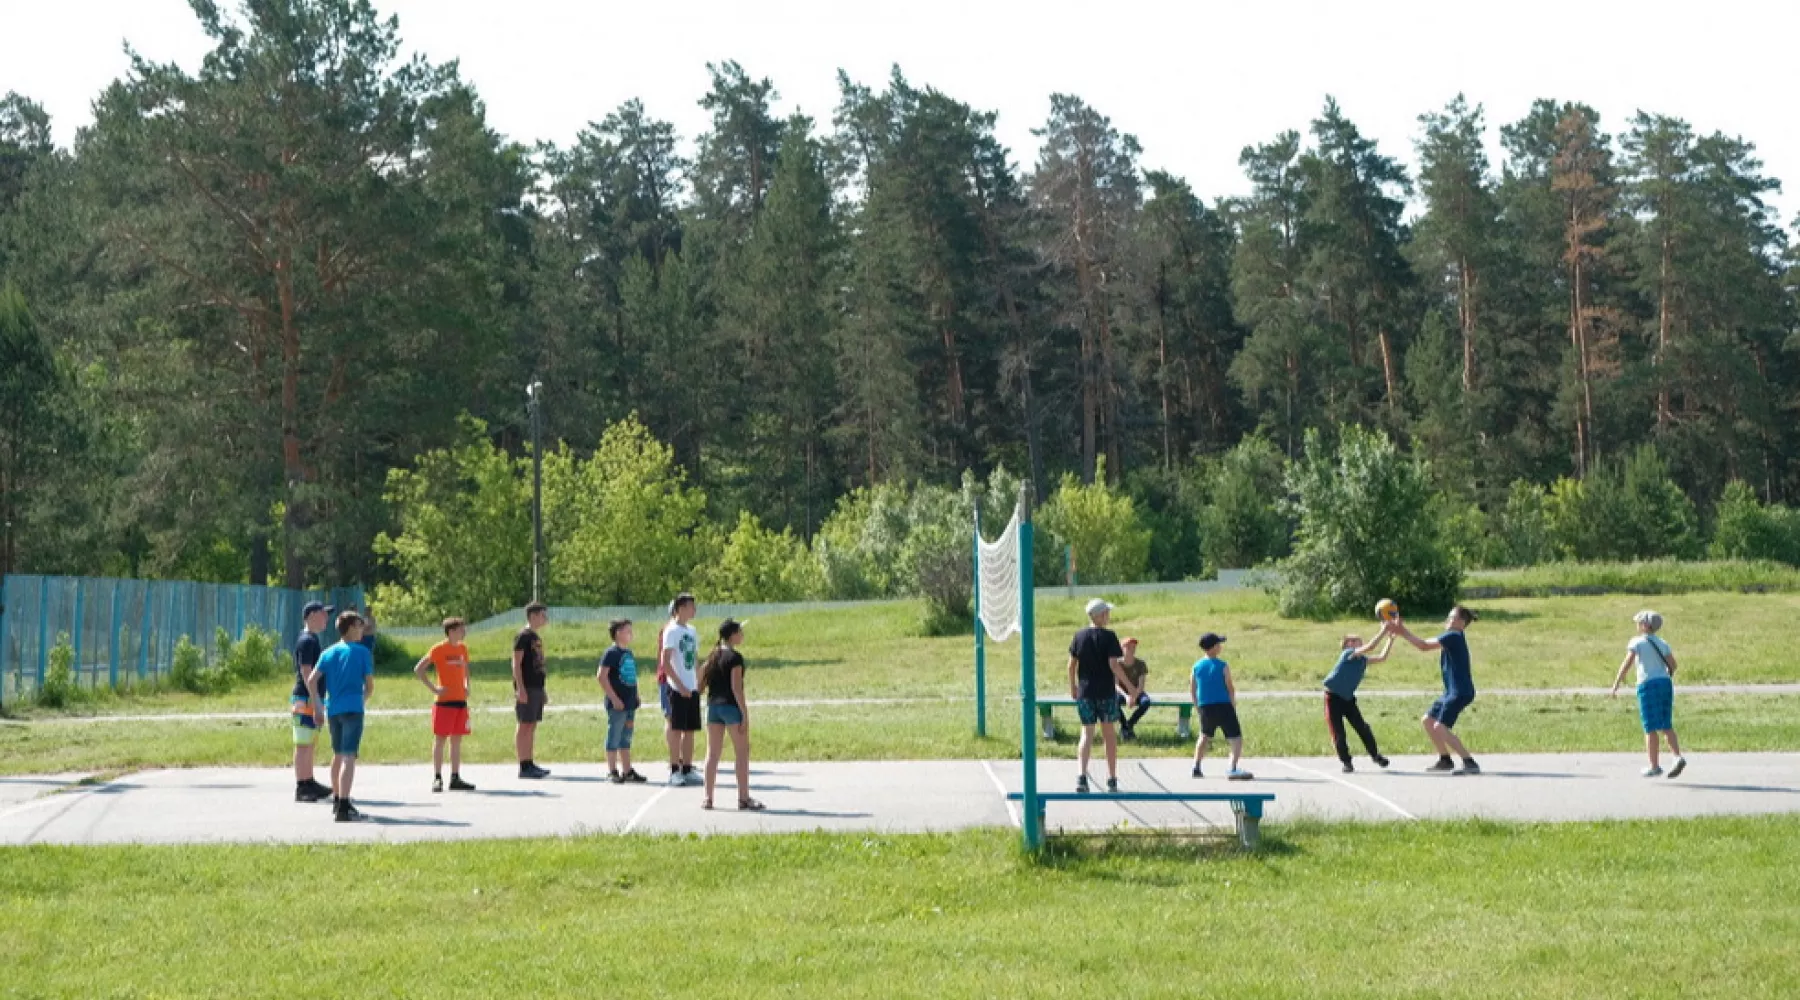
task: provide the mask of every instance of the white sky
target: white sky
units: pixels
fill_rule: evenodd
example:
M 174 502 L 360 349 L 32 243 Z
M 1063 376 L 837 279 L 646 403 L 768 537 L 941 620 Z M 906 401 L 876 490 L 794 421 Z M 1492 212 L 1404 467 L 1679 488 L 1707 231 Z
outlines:
M 896 62 L 915 85 L 931 85 L 978 108 L 999 111 L 999 136 L 1027 166 L 1052 92 L 1076 93 L 1143 142 L 1143 165 L 1184 175 L 1206 200 L 1246 189 L 1236 161 L 1240 149 L 1290 127 L 1304 131 L 1328 92 L 1383 150 L 1411 164 L 1418 117 L 1461 91 L 1486 106 L 1497 166 L 1497 126 L 1518 119 L 1537 96 L 1584 101 L 1600 110 L 1606 131 L 1617 134 L 1638 109 L 1683 117 L 1702 132 L 1723 131 L 1755 142 L 1770 174 L 1790 184 L 1774 201 L 1786 223 L 1800 210 L 1800 128 L 1795 115 L 1800 3 L 1792 1 L 1530 0 L 1471 5 L 1430 2 L 1211 2 L 1207 0 L 1006 0 L 666 0 L 659 2 L 548 0 L 375 0 L 379 9 L 399 15 L 405 45 L 438 61 L 457 59 L 487 104 L 492 125 L 513 139 L 563 141 L 632 96 L 690 140 L 708 121 L 696 102 L 707 88 L 706 62 L 736 59 L 754 76 L 774 79 L 785 111 L 798 107 L 826 126 L 837 97 L 836 70 L 878 87 Z M 183 0 L 0 0 L 0 91 L 17 90 L 46 104 L 64 145 L 90 117 L 90 101 L 127 67 L 120 45 L 126 39 L 149 57 L 195 67 L 206 44 Z

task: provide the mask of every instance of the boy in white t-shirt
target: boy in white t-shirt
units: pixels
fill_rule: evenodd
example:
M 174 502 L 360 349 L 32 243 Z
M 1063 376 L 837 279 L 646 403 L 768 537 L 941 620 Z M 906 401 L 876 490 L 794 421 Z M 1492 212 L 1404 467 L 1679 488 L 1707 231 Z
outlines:
M 1646 609 L 1634 616 L 1639 634 L 1631 640 L 1612 687 L 1611 694 L 1616 696 L 1624 677 L 1635 662 L 1637 669 L 1637 695 L 1650 765 L 1640 772 L 1647 778 L 1664 774 L 1659 762 L 1659 734 L 1665 738 L 1676 760 L 1666 774 L 1671 779 L 1679 776 L 1686 767 L 1672 723 L 1672 675 L 1677 669 L 1676 659 L 1668 644 L 1657 635 L 1663 623 L 1662 615 Z
M 666 715 L 666 738 L 670 762 L 669 786 L 698 785 L 704 781 L 693 768 L 695 734 L 702 728 L 700 694 L 698 688 L 697 664 L 698 636 L 690 624 L 697 613 L 697 604 L 693 594 L 681 593 L 672 604 L 672 618 L 663 629 L 659 655 L 659 672 L 669 687 L 669 709 Z

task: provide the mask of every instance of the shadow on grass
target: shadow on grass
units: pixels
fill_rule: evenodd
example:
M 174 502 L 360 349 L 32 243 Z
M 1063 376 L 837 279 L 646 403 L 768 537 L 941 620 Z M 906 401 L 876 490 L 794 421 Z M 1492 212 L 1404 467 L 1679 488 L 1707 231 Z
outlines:
M 1088 833 L 1058 833 L 1047 838 L 1043 851 L 1025 858 L 1032 866 L 1067 872 L 1099 880 L 1166 887 L 1181 883 L 1176 876 L 1111 868 L 1108 863 L 1117 860 L 1146 861 L 1202 862 L 1299 856 L 1303 852 L 1296 844 L 1265 827 L 1259 846 L 1254 851 L 1243 848 L 1230 828 L 1214 831 L 1108 831 Z

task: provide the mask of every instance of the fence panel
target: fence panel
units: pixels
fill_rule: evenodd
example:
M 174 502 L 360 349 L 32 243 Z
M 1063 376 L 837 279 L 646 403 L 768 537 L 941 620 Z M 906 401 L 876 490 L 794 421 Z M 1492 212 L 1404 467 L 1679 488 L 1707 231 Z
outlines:
M 292 647 L 301 629 L 300 612 L 306 602 L 317 600 L 339 608 L 361 608 L 364 600 L 362 587 L 309 591 L 239 585 L 101 578 L 10 575 L 0 578 L 0 706 L 35 694 L 49 670 L 52 650 L 63 640 L 69 644 L 75 683 L 85 687 L 114 687 L 167 674 L 176 648 L 183 636 L 203 650 L 209 660 L 218 656 L 219 629 L 236 642 L 252 625 L 277 634 L 283 649 Z

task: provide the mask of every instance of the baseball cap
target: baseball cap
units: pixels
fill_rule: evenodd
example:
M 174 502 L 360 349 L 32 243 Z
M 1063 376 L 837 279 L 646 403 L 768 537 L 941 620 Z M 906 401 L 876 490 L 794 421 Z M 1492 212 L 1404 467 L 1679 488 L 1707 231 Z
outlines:
M 1204 649 L 1211 649 L 1226 641 L 1226 637 L 1222 635 L 1212 632 L 1207 632 L 1200 636 L 1199 641 L 1199 646 Z
M 314 614 L 326 610 L 325 605 L 316 601 L 312 601 L 305 604 L 302 609 L 302 618 L 309 617 Z
M 1128 636 L 1123 639 L 1121 643 L 1123 645 L 1135 645 L 1139 643 L 1139 639 L 1134 636 Z
M 1087 603 L 1086 608 L 1086 615 L 1091 618 L 1101 613 L 1110 611 L 1114 608 L 1110 603 L 1100 598 L 1094 598 Z

